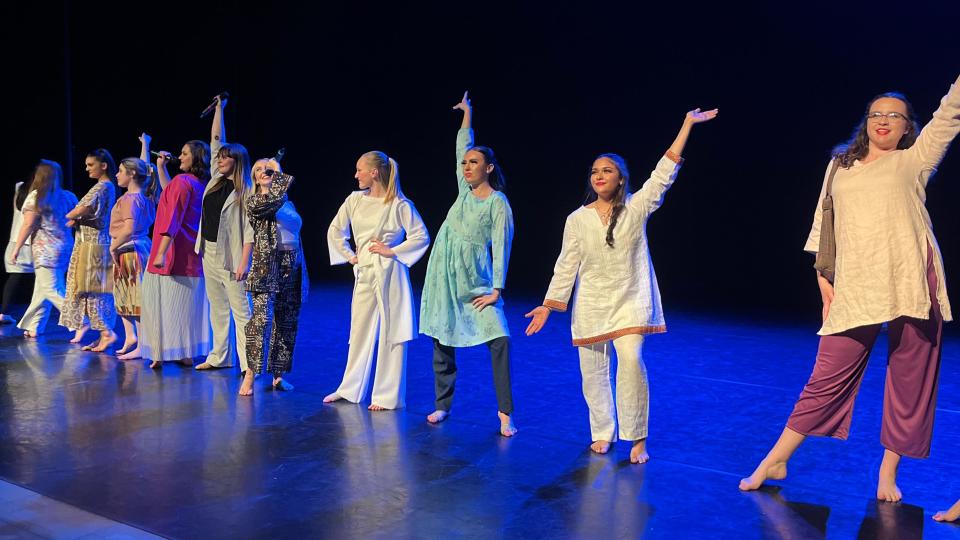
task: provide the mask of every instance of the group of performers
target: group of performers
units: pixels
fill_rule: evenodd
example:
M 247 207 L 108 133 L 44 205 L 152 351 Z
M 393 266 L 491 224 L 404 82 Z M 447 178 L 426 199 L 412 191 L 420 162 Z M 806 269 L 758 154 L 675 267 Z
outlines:
M 86 157 L 87 171 L 97 184 L 79 201 L 61 186 L 59 165 L 42 160 L 29 187 L 17 186 L 15 205 L 23 221 L 7 252 L 8 271 L 32 267 L 36 275 L 34 297 L 19 325 L 30 338 L 42 331 L 50 302 L 61 311 L 60 324 L 76 331 L 74 342 L 90 327 L 101 333 L 91 350 L 102 351 L 117 339 L 111 328 L 118 313 L 127 331 L 120 357 L 191 363 L 193 357 L 207 356 L 196 370 L 231 366 L 236 352 L 244 378 L 239 394 L 251 395 L 255 375 L 267 367 L 278 390 L 291 388 L 281 376 L 290 370 L 300 305 L 307 290 L 300 237 L 301 220 L 286 194 L 292 180 L 273 159 L 251 163 L 245 147 L 224 141 L 223 100 L 218 98 L 210 144 L 188 140 L 179 155 L 180 173 L 171 179 L 166 169 L 171 155 L 159 152 L 155 184 L 146 161 L 151 139 L 141 136 L 141 157 L 124 159 L 116 171 L 109 153 L 100 149 Z M 823 199 L 833 197 L 836 245 L 835 274 L 816 273 L 824 305 L 820 345 L 813 372 L 775 445 L 739 489 L 756 490 L 767 480 L 786 478 L 788 460 L 808 435 L 847 438 L 855 399 L 872 346 L 885 323 L 890 337 L 881 442 L 885 449 L 879 473 L 877 499 L 897 502 L 903 497 L 895 481 L 901 457 L 927 458 L 930 450 L 940 364 L 943 322 L 952 320 L 940 252 L 925 205 L 926 185 L 960 128 L 960 78 L 922 130 L 907 98 L 895 92 L 873 98 L 850 140 L 834 149 L 805 249 L 814 254 L 819 250 Z M 402 193 L 397 162 L 379 150 L 362 154 L 355 165 L 358 189 L 345 198 L 326 234 L 332 264 L 351 264 L 354 276 L 349 347 L 343 380 L 324 402 L 365 400 L 376 356 L 370 410 L 400 409 L 405 405 L 407 346 L 420 332 L 432 338 L 436 409 L 426 419 L 435 425 L 450 415 L 457 373 L 456 348 L 486 344 L 491 354 L 501 435 L 516 435 L 511 377 L 511 342 L 502 299 L 515 225 L 502 170 L 491 147 L 474 145 L 471 103 L 466 93 L 454 108 L 463 114 L 456 140 L 457 196 L 433 242 L 418 317 L 408 269 L 426 254 L 431 238 L 413 203 Z M 529 311 L 528 337 L 542 330 L 552 312 L 572 310 L 572 342 L 578 352 L 594 452 L 605 454 L 619 438 L 631 442 L 630 462 L 646 463 L 649 392 L 642 352 L 645 335 L 667 331 L 647 241 L 646 224 L 677 177 L 692 127 L 717 117 L 718 110 L 687 112 L 676 138 L 637 191 L 632 192 L 627 162 L 617 154 L 601 154 L 592 162 L 584 204 L 566 218 L 560 252 L 543 303 Z M 960 501 L 934 519 L 951 521 L 960 518 Z M 611 386 L 610 361 L 616 350 L 616 397 Z M 115 202 L 114 178 L 127 192 Z M 29 243 L 32 261 L 23 254 Z
M 291 370 L 300 307 L 308 289 L 300 236 L 302 221 L 286 194 L 294 178 L 282 172 L 276 159 L 261 159 L 252 164 L 245 146 L 226 143 L 223 113 L 226 101 L 217 96 L 210 145 L 197 139 L 186 142 L 176 160 L 167 152 L 156 152 L 156 169 L 149 165 L 151 136 L 140 135 L 141 156 L 122 159 L 118 166 L 107 149 L 94 150 L 85 158 L 86 169 L 94 184 L 80 200 L 62 186 L 63 172 L 58 163 L 41 159 L 29 184 L 16 185 L 13 229 L 4 260 L 16 286 L 23 285 L 22 274 L 35 274 L 32 300 L 18 325 L 28 339 L 44 332 L 51 305 L 60 311 L 59 324 L 75 332 L 71 342 L 79 344 L 89 329 L 99 331 L 99 338 L 82 349 L 104 353 L 119 339 L 113 330 L 118 313 L 124 325 L 125 341 L 117 353 L 119 360 L 146 359 L 155 370 L 167 361 L 192 366 L 196 357 L 205 357 L 195 370 L 230 367 L 238 357 L 243 378 L 239 395 L 252 396 L 255 374 L 271 372 L 275 391 L 293 389 L 282 376 Z M 172 160 L 179 164 L 179 173 L 171 177 L 167 169 Z M 4 292 L 4 311 L 14 290 L 9 283 Z M 0 322 L 14 322 L 8 315 L 0 315 Z M 117 197 L 117 186 L 127 191 Z

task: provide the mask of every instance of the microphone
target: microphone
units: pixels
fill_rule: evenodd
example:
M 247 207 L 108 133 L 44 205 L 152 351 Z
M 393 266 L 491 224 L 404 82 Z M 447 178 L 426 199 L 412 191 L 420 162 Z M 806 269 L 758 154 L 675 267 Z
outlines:
M 217 99 L 213 99 L 215 100 L 201 112 L 200 117 L 201 119 L 213 112 L 216 108 L 218 101 Z M 229 98 L 229 93 L 225 91 L 218 96 L 221 100 L 225 100 Z
M 285 148 L 280 148 L 276 153 L 273 159 L 279 164 L 285 155 Z
M 167 161 L 173 164 L 179 163 L 179 159 L 176 157 L 170 156 Z M 160 152 L 154 151 L 150 151 L 151 154 L 157 157 L 159 157 L 164 154 Z

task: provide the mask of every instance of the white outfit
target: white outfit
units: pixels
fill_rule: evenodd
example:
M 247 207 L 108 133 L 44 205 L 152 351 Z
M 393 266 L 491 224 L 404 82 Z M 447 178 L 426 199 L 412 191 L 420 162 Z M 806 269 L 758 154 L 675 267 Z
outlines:
M 30 248 L 30 237 L 25 241 L 24 246 L 21 250 L 15 263 L 10 263 L 10 258 L 15 248 L 16 242 L 22 227 L 23 217 L 22 210 L 16 207 L 16 200 L 23 186 L 23 182 L 18 182 L 15 187 L 14 201 L 10 234 L 9 239 L 4 256 L 4 262 L 6 273 L 33 273 L 34 271 L 32 252 Z
M 222 263 L 220 243 L 205 241 L 202 262 L 207 297 L 210 307 L 210 321 L 213 332 L 213 346 L 205 361 L 215 367 L 229 367 L 234 365 L 234 350 L 239 358 L 241 371 L 246 371 L 248 366 L 246 351 L 245 340 L 236 338 L 238 333 L 242 333 L 252 316 L 252 308 L 250 296 L 246 289 L 245 281 L 237 281 L 232 270 L 225 269 Z
M 352 302 L 350 344 L 344 378 L 336 393 L 348 401 L 359 402 L 366 394 L 373 360 L 374 343 L 378 342 L 378 361 L 372 397 L 372 403 L 391 409 L 403 407 L 405 402 L 406 343 L 417 336 L 417 328 L 408 268 L 423 256 L 429 245 L 429 233 L 412 203 L 404 198 L 398 198 L 388 204 L 381 198 L 373 198 L 358 190 L 346 198 L 328 230 L 328 242 L 331 264 L 344 264 L 356 255 L 359 263 L 354 267 L 355 284 Z M 391 259 L 368 251 L 372 240 L 380 240 L 397 254 Z M 357 252 L 350 248 L 351 229 Z
M 145 359 L 159 361 L 178 361 L 205 355 L 211 350 L 210 321 L 210 311 L 204 284 L 204 278 L 175 275 L 160 275 L 144 271 L 141 286 L 141 336 L 140 340 L 141 356 Z
M 286 246 L 300 246 L 300 233 L 302 226 L 302 219 L 291 201 L 287 201 L 276 213 L 275 218 L 279 235 L 280 243 Z
M 562 249 L 543 305 L 555 311 L 564 311 L 575 284 L 571 330 L 574 344 L 579 350 L 584 396 L 590 410 L 592 440 L 614 441 L 618 414 L 620 418 L 619 438 L 627 440 L 645 439 L 647 435 L 648 391 L 646 372 L 642 357 L 643 334 L 666 332 L 660 296 L 646 237 L 646 223 L 651 213 L 661 206 L 665 194 L 675 179 L 682 160 L 672 155 L 661 158 L 650 177 L 636 193 L 629 197 L 614 229 L 614 247 L 606 244 L 607 228 L 595 209 L 582 207 L 570 214 L 565 223 Z M 618 356 L 616 414 L 614 409 L 609 367 L 611 342 Z
M 65 300 L 66 284 L 66 267 L 51 268 L 38 266 L 34 269 L 35 275 L 34 288 L 31 301 L 17 327 L 23 330 L 34 332 L 38 334 L 43 333 L 50 313 L 49 303 L 53 304 L 58 310 L 62 312 Z

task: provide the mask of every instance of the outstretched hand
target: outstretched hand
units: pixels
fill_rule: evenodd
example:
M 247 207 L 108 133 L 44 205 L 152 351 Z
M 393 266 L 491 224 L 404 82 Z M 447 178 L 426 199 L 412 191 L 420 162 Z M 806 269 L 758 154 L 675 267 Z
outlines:
M 142 132 L 140 136 L 138 138 L 141 143 L 146 145 L 149 146 L 152 140 L 152 137 L 148 134 L 146 132 Z
M 714 119 L 718 115 L 719 109 L 715 109 L 706 111 L 701 111 L 700 107 L 686 113 L 685 121 L 693 124 L 705 122 Z
M 465 91 L 461 100 L 461 101 L 451 108 L 455 110 L 458 109 L 466 113 L 471 112 L 471 105 L 470 100 L 468 97 L 468 91 Z
M 551 312 L 552 311 L 548 308 L 542 305 L 535 308 L 526 314 L 525 313 L 525 318 L 532 318 L 532 320 L 526 329 L 525 334 L 528 336 L 532 335 L 540 331 L 545 325 Z

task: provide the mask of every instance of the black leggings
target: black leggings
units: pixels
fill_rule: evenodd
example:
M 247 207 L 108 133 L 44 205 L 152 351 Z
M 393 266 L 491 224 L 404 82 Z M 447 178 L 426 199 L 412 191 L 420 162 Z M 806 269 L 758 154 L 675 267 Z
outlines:
M 0 314 L 7 314 L 11 304 L 16 299 L 22 300 L 29 297 L 32 292 L 34 277 L 34 273 L 8 273 L 6 281 L 3 288 L 2 299 L 2 306 L 0 306 Z

